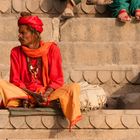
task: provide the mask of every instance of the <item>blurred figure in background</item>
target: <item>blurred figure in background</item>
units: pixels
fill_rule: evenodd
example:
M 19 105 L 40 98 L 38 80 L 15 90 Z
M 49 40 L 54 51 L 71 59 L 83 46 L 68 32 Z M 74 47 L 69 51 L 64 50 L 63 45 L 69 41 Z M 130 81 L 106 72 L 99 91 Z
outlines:
M 116 17 L 122 22 L 132 21 L 131 20 L 131 16 L 135 16 L 136 20 L 140 21 L 140 0 L 114 0 L 114 2 L 113 3 L 109 5 L 109 8 L 112 13 L 113 18 L 114 17 Z
M 70 18 L 74 16 L 73 10 L 75 6 L 81 2 L 81 0 L 67 0 L 67 2 L 66 8 L 65 9 L 63 13 L 62 12 L 62 17 L 65 18 Z M 86 4 L 89 5 L 97 4 L 98 5 L 105 5 L 110 4 L 114 1 L 110 0 L 87 0 Z M 62 0 L 62 1 L 66 1 L 66 0 Z

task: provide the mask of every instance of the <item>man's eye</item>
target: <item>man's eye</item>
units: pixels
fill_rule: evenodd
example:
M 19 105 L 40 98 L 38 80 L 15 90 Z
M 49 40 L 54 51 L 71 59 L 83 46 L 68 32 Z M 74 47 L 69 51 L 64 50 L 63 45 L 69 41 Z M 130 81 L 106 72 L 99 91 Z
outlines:
M 21 32 L 22 36 L 23 35 L 27 34 L 25 32 Z

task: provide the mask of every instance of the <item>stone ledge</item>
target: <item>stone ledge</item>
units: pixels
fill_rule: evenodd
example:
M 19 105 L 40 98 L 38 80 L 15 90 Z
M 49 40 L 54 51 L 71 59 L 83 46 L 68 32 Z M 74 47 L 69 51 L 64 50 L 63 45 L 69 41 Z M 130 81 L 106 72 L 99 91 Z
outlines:
M 136 65 L 140 63 L 139 58 L 139 51 L 140 53 L 139 44 L 140 43 L 137 39 L 137 41 L 128 41 L 130 42 L 124 41 L 120 42 L 116 41 L 117 42 L 110 41 L 112 42 L 101 41 L 97 40 L 96 42 L 84 42 L 81 40 L 80 42 L 76 42 L 71 40 L 70 42 L 68 41 L 69 42 L 62 41 L 58 43 L 60 47 L 62 53 L 63 63 L 64 65 L 68 65 L 69 64 L 73 66 L 84 65 L 85 67 L 90 66 L 97 66 L 116 65 Z M 69 35 L 65 35 L 68 37 L 69 37 Z M 61 36 L 63 34 L 62 32 Z
M 109 41 L 107 42 L 130 41 L 138 41 L 140 36 L 139 28 L 140 30 L 139 24 L 138 24 L 134 21 L 124 24 L 125 23 L 121 23 L 113 18 L 92 18 L 85 17 L 81 18 L 74 18 L 67 20 L 67 22 L 61 26 L 60 30 L 61 36 L 61 41 L 70 41 L 75 42 L 79 41 L 94 42 L 101 41 L 99 42 Z
M 140 110 L 94 110 L 96 111 L 86 112 L 88 113 L 83 113 L 83 119 L 72 129 L 109 129 L 107 130 L 114 129 L 140 129 Z M 1 111 L 0 112 L 0 128 L 3 129 L 34 129 L 32 130 L 41 129 L 61 129 L 59 128 L 67 129 L 68 127 L 68 123 L 66 119 L 65 121 L 65 118 L 59 115 L 51 116 L 50 114 L 48 115 L 27 115 L 22 116 L 22 114 L 20 115 L 10 116 L 7 110 L 3 110 Z
M 0 136 L 2 140 L 49 140 L 47 139 L 52 140 L 130 140 L 134 139 L 135 140 L 139 140 L 140 135 L 140 131 L 137 129 L 130 129 L 120 130 L 122 129 L 116 130 L 111 130 L 113 129 L 108 130 L 102 129 L 98 130 L 94 129 L 90 130 L 86 129 L 75 130 L 77 129 L 72 130 L 72 132 L 69 132 L 69 130 L 65 130 L 61 129 L 57 130 L 46 130 L 42 129 L 34 130 L 23 129 L 19 130 L 0 130 Z

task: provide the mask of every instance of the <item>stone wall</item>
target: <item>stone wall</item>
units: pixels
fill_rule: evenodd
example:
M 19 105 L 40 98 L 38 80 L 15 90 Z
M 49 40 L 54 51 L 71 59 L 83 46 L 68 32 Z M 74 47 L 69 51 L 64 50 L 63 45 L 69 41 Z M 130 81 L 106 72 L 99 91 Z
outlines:
M 22 11 L 25 11 L 30 12 L 34 14 L 45 14 L 45 16 L 53 16 L 60 15 L 63 11 L 65 7 L 66 3 L 66 2 L 59 0 L 1 0 L 0 8 L 0 12 L 3 14 L 17 14 Z M 104 6 L 93 6 L 86 5 L 86 0 L 82 0 L 82 2 L 78 5 L 77 5 L 75 9 L 75 13 L 79 16 L 85 13 L 88 14 L 93 14 L 97 16 L 102 16 L 102 14 L 106 13 L 106 7 Z

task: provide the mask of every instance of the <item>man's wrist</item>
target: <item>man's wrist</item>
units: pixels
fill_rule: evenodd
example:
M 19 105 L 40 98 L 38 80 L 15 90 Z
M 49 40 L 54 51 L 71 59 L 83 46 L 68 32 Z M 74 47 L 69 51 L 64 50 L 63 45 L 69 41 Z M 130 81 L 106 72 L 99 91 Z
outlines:
M 48 87 L 46 91 L 47 92 L 48 91 L 49 92 L 53 92 L 55 90 L 53 88 L 49 87 Z
M 53 92 L 55 90 L 53 88 L 49 87 L 49 89 L 48 87 L 45 93 L 45 94 L 49 94 Z

